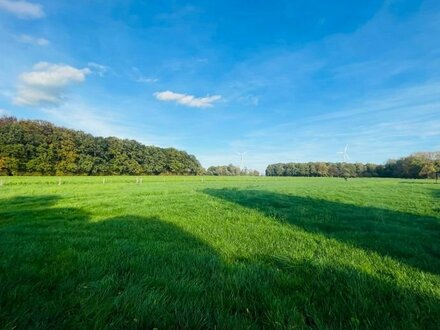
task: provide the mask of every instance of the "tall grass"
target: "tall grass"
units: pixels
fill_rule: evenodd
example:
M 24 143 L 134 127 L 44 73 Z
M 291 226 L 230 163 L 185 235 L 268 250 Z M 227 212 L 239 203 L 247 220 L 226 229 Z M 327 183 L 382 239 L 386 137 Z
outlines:
M 0 328 L 226 328 L 437 328 L 440 315 L 440 186 L 427 181 L 368 179 L 294 178 L 144 177 L 141 185 L 132 177 L 100 177 L 64 177 L 60 186 L 57 178 L 45 177 L 3 178 L 0 195 Z

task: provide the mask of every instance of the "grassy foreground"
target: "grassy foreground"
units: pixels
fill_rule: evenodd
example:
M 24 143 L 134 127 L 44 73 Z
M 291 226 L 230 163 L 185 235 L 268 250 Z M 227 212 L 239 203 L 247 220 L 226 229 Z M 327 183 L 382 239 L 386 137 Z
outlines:
M 134 177 L 100 177 L 64 177 L 61 186 L 55 177 L 0 177 L 4 184 L 0 188 L 0 329 L 27 328 L 283 328 L 436 328 L 440 319 L 440 186 L 428 181 L 373 179 L 294 178 L 143 177 L 143 184 L 136 184 Z

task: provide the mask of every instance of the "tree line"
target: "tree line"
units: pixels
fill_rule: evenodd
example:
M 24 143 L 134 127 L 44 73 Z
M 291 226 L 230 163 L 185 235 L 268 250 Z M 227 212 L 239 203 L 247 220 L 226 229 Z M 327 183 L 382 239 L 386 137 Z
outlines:
M 266 169 L 266 176 L 300 176 L 323 177 L 379 177 L 412 178 L 435 178 L 436 172 L 440 172 L 440 152 L 420 152 L 395 160 L 389 160 L 384 164 L 342 163 L 320 162 L 296 163 L 280 163 L 268 165 Z
M 220 176 L 259 176 L 260 174 L 257 170 L 253 170 L 245 168 L 244 169 L 240 169 L 240 167 L 230 164 L 228 165 L 216 166 L 212 166 L 207 169 L 206 173 L 207 175 Z
M 163 174 L 176 175 L 210 175 L 219 176 L 260 175 L 256 170 L 241 169 L 236 165 L 211 166 L 205 171 L 195 156 L 173 148 L 161 148 L 153 146 L 146 146 L 136 141 L 111 137 L 96 137 L 86 133 L 56 126 L 46 121 L 32 120 L 18 120 L 12 117 L 1 117 L 0 122 L 0 175 L 159 175 Z M 420 152 L 395 160 L 390 160 L 384 164 L 341 163 L 319 162 L 270 164 L 266 170 L 266 176 L 362 177 L 434 178 L 436 172 L 440 171 L 440 152 Z
M 204 170 L 195 156 L 173 148 L 161 148 L 153 146 L 146 146 L 136 141 L 111 137 L 96 137 L 86 133 L 56 126 L 46 121 L 32 120 L 18 120 L 12 117 L 1 117 L 0 122 L 0 175 L 158 175 L 162 174 L 185 175 L 194 175 L 203 174 Z

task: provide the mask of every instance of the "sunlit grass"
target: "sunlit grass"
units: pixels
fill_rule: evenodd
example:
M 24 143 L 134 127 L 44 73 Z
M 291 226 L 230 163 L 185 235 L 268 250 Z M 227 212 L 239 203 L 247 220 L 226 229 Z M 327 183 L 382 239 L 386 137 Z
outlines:
M 4 177 L 0 192 L 0 328 L 111 328 L 232 328 L 265 327 L 436 328 L 440 315 L 440 186 L 428 181 L 368 179 L 282 178 L 144 177 L 141 185 L 132 177 L 72 177 L 63 177 L 61 183 L 55 177 Z

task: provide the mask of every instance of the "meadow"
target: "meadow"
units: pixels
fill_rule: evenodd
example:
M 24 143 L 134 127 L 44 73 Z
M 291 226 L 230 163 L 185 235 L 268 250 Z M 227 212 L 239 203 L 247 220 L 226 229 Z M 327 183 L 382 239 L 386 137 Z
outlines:
M 392 329 L 439 328 L 440 312 L 440 185 L 428 180 L 309 178 L 229 177 L 159 177 L 142 177 L 141 185 L 134 177 L 105 177 L 79 177 L 62 177 L 60 186 L 56 177 L 1 177 L 0 196 L 0 329 L 41 328 L 195 328 L 239 329 L 244 328 L 371 328 Z

